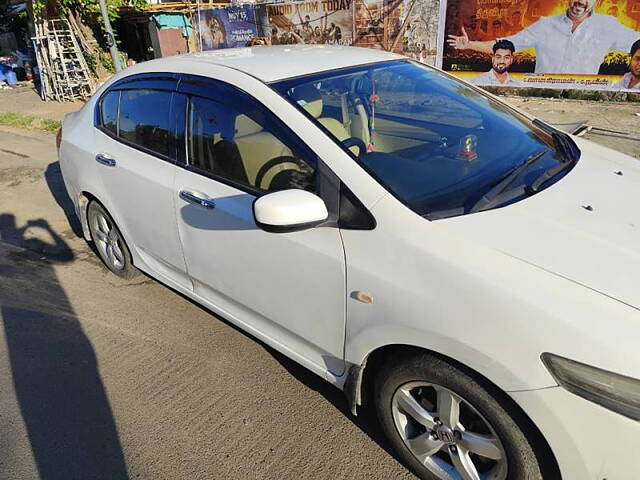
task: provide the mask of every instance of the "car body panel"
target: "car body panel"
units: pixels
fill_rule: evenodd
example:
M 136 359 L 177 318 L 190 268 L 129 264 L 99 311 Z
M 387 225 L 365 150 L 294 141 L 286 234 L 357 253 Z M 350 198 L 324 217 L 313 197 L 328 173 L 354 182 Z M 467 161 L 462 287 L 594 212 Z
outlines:
M 526 411 L 548 441 L 558 460 L 562 478 L 569 480 L 577 479 L 586 480 L 632 480 L 640 470 L 640 457 L 638 453 L 640 445 L 640 423 L 615 413 L 566 391 L 559 387 L 531 391 L 512 393 L 511 397 Z
M 509 206 L 475 214 L 448 219 L 442 222 L 452 231 L 590 288 L 640 309 L 640 209 L 631 207 L 640 204 L 640 165 L 622 161 L 620 153 L 597 147 L 589 142 L 581 141 L 582 158 L 570 173 L 561 182 L 529 198 Z M 618 164 L 612 164 L 611 157 L 618 157 Z
M 311 74 L 324 71 L 383 61 L 402 59 L 402 56 L 384 51 L 377 51 L 366 48 L 352 47 L 336 45 L 279 45 L 266 48 L 247 48 L 225 49 L 195 53 L 172 57 L 171 62 L 177 62 L 186 61 L 190 63 L 195 61 L 209 66 L 214 65 L 219 65 L 243 72 L 266 83 L 288 78 Z M 176 71 L 182 71 L 179 67 Z
M 429 222 L 407 209 L 401 209 L 398 201 L 389 196 L 380 201 L 372 211 L 378 222 L 375 233 L 359 231 L 343 231 L 347 264 L 347 291 L 364 290 L 374 296 L 373 304 L 365 305 L 350 299 L 347 310 L 346 360 L 359 365 L 368 353 L 388 343 L 416 345 L 444 354 L 478 371 L 506 391 L 526 390 L 553 386 L 555 382 L 539 359 L 541 353 L 548 351 L 617 372 L 640 377 L 640 367 L 634 345 L 640 337 L 640 312 L 628 306 L 539 268 L 472 241 L 448 229 L 447 221 Z M 610 329 L 613 322 L 619 330 Z M 620 338 L 620 330 L 625 332 L 624 338 Z
M 344 255 L 339 229 L 333 228 L 317 228 L 298 232 L 273 235 L 257 227 L 254 220 L 252 206 L 255 196 L 185 169 L 178 169 L 174 194 L 177 199 L 177 221 L 189 276 L 193 279 L 193 287 L 196 294 L 223 308 L 278 341 L 283 343 L 318 366 L 338 375 L 344 372 L 343 350 L 345 323 L 345 278 Z M 209 209 L 177 198 L 181 190 L 193 191 L 215 202 L 215 208 Z

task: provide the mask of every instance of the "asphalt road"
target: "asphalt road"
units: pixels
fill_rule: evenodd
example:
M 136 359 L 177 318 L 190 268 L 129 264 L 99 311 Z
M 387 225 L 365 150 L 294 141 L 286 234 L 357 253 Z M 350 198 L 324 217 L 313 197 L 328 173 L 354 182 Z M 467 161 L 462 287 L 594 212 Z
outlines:
M 144 276 L 132 282 L 123 282 L 106 270 L 81 237 L 61 178 L 52 135 L 0 128 L 0 479 L 230 479 L 314 479 L 413 478 L 389 453 L 371 414 L 351 418 L 341 391 L 158 282 Z

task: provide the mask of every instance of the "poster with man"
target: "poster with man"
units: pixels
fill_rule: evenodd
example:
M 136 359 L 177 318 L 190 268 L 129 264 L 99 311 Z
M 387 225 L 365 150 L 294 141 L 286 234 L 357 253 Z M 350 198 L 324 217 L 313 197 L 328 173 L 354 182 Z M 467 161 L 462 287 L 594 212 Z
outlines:
M 506 75 L 493 75 L 505 68 L 512 86 L 590 89 L 619 89 L 624 75 L 632 72 L 632 46 L 640 37 L 640 0 L 449 0 L 446 7 L 445 42 L 442 63 L 442 68 L 477 84 L 506 86 L 504 82 Z M 507 41 L 514 49 L 508 56 L 503 47 Z M 504 80 L 496 83 L 496 77 Z
M 352 31 L 353 27 L 352 0 L 315 0 L 310 1 L 270 4 L 266 5 L 270 26 L 271 45 L 294 44 L 328 44 L 351 45 L 353 40 Z
M 253 5 L 243 5 L 241 6 L 230 6 L 219 8 L 204 9 L 199 11 L 194 17 L 197 25 L 203 51 L 224 48 L 245 47 L 251 39 L 257 35 L 257 31 Z

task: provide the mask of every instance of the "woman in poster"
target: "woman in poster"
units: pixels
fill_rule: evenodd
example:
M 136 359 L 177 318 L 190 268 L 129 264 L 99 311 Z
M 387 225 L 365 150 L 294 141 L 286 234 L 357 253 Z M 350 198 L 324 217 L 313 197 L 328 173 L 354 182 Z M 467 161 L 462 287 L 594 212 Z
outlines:
M 223 23 L 215 15 L 211 14 L 205 21 L 201 32 L 202 36 L 202 50 L 206 50 L 217 49 L 226 47 L 226 34 Z

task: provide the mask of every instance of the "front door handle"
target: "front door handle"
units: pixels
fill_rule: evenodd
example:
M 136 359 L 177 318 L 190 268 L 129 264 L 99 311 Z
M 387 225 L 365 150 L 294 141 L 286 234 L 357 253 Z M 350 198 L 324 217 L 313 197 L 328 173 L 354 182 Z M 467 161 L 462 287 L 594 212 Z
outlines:
M 100 153 L 96 155 L 95 160 L 99 163 L 103 165 L 111 167 L 115 167 L 116 166 L 116 162 L 114 158 L 107 154 Z
M 189 203 L 195 204 L 208 209 L 215 209 L 215 203 L 213 199 L 207 198 L 197 193 L 190 191 L 185 190 L 181 190 L 179 194 L 180 198 L 184 200 Z

